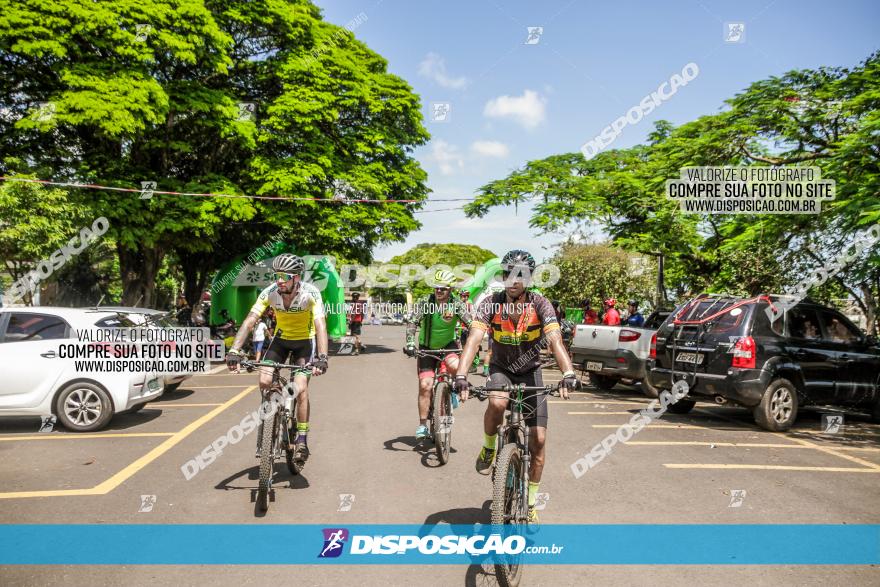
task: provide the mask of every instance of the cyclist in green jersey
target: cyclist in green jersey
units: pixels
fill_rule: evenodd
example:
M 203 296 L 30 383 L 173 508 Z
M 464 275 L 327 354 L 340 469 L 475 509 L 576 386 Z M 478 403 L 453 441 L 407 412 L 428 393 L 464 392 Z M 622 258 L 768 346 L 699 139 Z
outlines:
M 416 330 L 420 331 L 418 343 L 421 350 L 456 350 L 460 348 L 456 334 L 456 328 L 460 320 L 467 326 L 471 321 L 471 316 L 465 305 L 451 296 L 452 285 L 457 280 L 452 272 L 440 270 L 434 274 L 435 292 L 415 304 L 413 313 L 407 325 L 407 341 L 405 352 L 410 356 L 414 356 L 416 347 Z M 416 439 L 425 439 L 429 434 L 427 423 L 434 371 L 439 359 L 431 357 L 419 357 L 417 364 L 419 383 L 418 407 L 419 417 L 419 425 L 416 431 Z M 451 352 L 443 359 L 451 374 L 458 368 L 458 356 Z

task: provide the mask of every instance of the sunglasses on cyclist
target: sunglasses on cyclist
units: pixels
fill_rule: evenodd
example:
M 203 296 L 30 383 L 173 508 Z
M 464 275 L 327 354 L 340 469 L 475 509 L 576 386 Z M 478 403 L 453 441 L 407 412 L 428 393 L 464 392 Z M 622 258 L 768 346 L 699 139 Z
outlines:
M 288 281 L 292 279 L 298 275 L 290 273 L 283 272 L 275 272 L 274 275 L 276 280 Z
M 524 280 L 527 278 L 527 272 L 520 270 L 502 270 L 502 276 L 504 280 L 509 279 L 512 275 L 517 278 Z
M 438 292 L 445 292 L 450 291 L 451 288 L 438 286 L 433 289 Z

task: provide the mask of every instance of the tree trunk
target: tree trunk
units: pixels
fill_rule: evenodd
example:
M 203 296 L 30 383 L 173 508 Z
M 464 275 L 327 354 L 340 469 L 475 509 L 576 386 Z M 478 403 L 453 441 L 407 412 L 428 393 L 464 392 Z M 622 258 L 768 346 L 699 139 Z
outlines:
M 197 304 L 201 302 L 201 296 L 206 287 L 208 277 L 211 272 L 208 268 L 209 262 L 208 254 L 202 253 L 192 253 L 178 252 L 181 267 L 184 277 L 184 295 L 188 303 L 192 308 L 196 308 Z
M 877 320 L 877 300 L 872 291 L 870 282 L 866 281 L 859 286 L 863 295 L 866 317 L 866 332 L 869 334 L 878 335 Z
M 127 306 L 150 307 L 154 304 L 155 290 L 155 281 L 164 253 L 159 247 L 146 247 L 139 244 L 135 250 L 125 248 L 121 244 L 117 244 L 123 290 L 121 304 Z

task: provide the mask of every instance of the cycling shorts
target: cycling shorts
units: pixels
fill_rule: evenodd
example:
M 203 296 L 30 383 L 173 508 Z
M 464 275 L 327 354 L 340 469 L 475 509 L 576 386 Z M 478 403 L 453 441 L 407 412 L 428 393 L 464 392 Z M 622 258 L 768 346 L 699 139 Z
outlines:
M 527 386 L 544 386 L 540 368 L 521 374 L 512 374 L 490 363 L 490 373 L 488 385 L 500 385 L 523 384 Z M 535 395 L 535 392 L 524 392 L 525 397 L 523 411 L 526 425 L 547 428 L 548 418 L 547 395 Z
M 272 342 L 266 350 L 264 360 L 282 363 L 286 363 L 288 358 L 291 357 L 291 364 L 304 365 L 314 359 L 314 339 L 294 340 L 288 340 L 275 337 Z
M 432 356 L 420 356 L 417 360 L 417 370 L 420 379 L 424 377 L 432 377 L 434 370 L 440 363 L 440 359 Z M 438 356 L 442 356 L 441 350 L 457 350 L 460 348 L 455 340 L 440 349 L 431 349 L 421 346 L 418 348 L 423 351 L 436 351 Z

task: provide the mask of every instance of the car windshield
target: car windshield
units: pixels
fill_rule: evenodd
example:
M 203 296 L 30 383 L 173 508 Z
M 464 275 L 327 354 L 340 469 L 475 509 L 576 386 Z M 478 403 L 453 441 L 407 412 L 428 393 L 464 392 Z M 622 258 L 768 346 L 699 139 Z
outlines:
M 675 315 L 677 320 L 687 322 L 698 322 L 713 317 L 702 324 L 706 333 L 727 333 L 738 332 L 742 325 L 746 323 L 754 304 L 748 304 L 733 308 L 740 300 L 733 298 L 707 298 L 694 303 L 688 304 Z
M 136 328 L 138 325 L 123 314 L 114 314 L 114 315 L 103 318 L 95 322 L 95 326 L 102 328 Z

